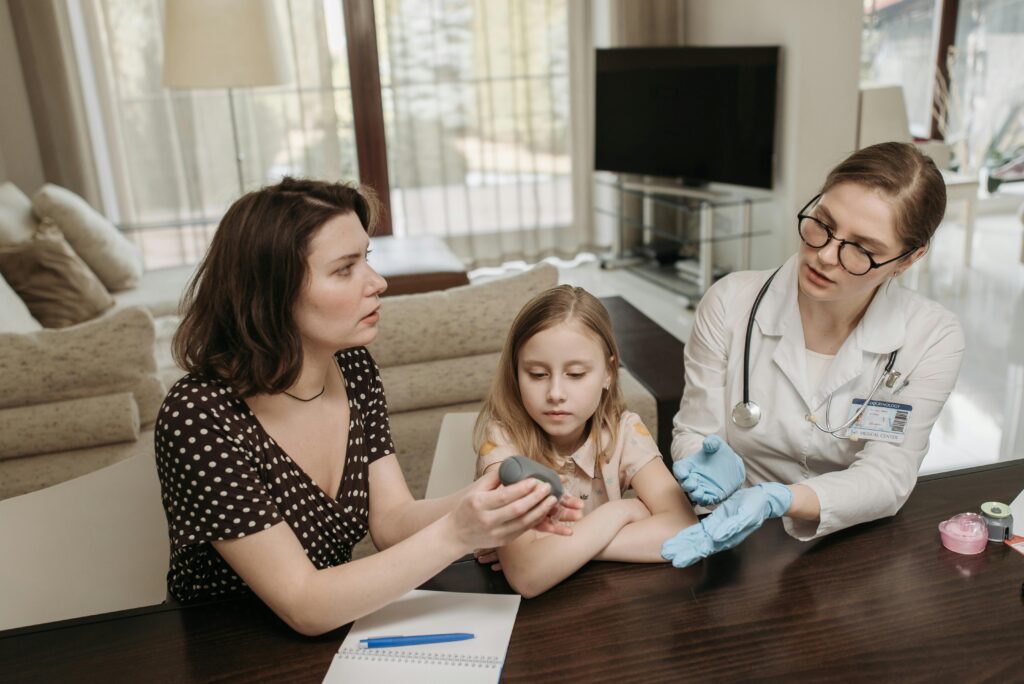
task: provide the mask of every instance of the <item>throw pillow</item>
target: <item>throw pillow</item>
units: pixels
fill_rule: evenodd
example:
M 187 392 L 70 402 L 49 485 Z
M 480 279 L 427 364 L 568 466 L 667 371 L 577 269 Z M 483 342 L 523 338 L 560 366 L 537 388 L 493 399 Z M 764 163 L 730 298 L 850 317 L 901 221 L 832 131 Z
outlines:
M 140 251 L 107 219 L 76 194 L 64 188 L 51 184 L 46 184 L 33 197 L 32 206 L 40 220 L 49 221 L 59 228 L 75 251 L 99 278 L 111 293 L 134 287 L 144 271 Z
M 114 305 L 114 301 L 103 285 L 75 253 L 58 230 L 40 229 L 31 241 L 0 248 L 0 272 L 24 302 L 34 317 L 46 328 L 61 328 L 88 320 Z
M 5 280 L 0 275 L 0 332 L 15 333 L 28 333 L 42 329 L 40 323 L 33 317 L 24 302 Z
M 27 241 L 31 239 L 37 223 L 32 213 L 31 201 L 17 186 L 10 182 L 0 184 L 0 247 Z

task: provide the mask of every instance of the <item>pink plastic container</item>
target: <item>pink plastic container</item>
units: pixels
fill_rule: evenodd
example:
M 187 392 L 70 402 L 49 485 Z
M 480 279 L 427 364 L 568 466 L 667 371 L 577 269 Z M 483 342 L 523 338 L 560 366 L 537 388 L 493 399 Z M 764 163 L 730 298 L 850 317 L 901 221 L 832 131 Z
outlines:
M 939 524 L 938 528 L 943 546 L 950 550 L 960 554 L 973 555 L 980 553 L 984 550 L 988 540 L 987 528 L 984 519 L 977 513 L 961 513 Z

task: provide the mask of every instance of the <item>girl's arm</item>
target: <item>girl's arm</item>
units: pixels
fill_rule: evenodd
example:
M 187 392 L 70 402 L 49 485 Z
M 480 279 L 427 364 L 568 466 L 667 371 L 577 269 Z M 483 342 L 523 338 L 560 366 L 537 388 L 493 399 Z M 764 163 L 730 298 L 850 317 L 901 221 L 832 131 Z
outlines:
M 507 487 L 499 486 L 497 472 L 481 478 L 451 510 L 406 539 L 372 556 L 334 567 L 319 570 L 312 564 L 291 528 L 286 524 L 279 523 L 263 531 L 240 538 L 213 542 L 214 548 L 265 603 L 295 630 L 307 635 L 319 634 L 336 628 L 380 608 L 429 579 L 453 561 L 475 548 L 505 544 L 536 525 L 555 508 L 556 502 L 547 485 L 531 479 Z M 370 511 L 379 498 L 395 496 L 394 482 L 384 477 L 376 462 L 370 465 Z
M 615 536 L 625 525 L 650 515 L 643 503 L 635 499 L 622 499 L 601 505 L 573 526 L 573 534 L 568 538 L 530 531 L 497 550 L 503 571 L 510 585 L 525 598 L 531 598 L 544 592 L 570 575 L 596 556 Z
M 416 533 L 449 512 L 477 485 L 473 483 L 455 493 L 440 498 L 415 500 L 409 490 L 396 457 L 389 455 L 371 463 L 370 467 L 376 482 L 380 482 L 377 492 L 371 491 L 372 498 L 369 517 L 370 535 L 376 547 L 381 550 L 392 546 Z M 580 520 L 583 502 L 575 497 L 563 497 L 559 508 L 562 522 Z M 546 518 L 537 525 L 536 530 L 566 536 L 572 534 L 572 529 Z
M 612 540 L 597 556 L 597 560 L 629 562 L 665 562 L 661 555 L 662 544 L 682 529 L 697 523 L 697 518 L 687 498 L 659 456 L 642 467 L 632 478 L 631 485 L 650 513 L 649 517 L 624 526 Z

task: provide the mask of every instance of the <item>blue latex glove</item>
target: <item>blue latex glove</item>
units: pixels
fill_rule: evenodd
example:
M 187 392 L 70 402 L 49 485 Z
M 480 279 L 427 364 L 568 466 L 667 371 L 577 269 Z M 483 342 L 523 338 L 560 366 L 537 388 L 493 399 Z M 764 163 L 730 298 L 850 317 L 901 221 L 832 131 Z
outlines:
M 756 485 L 736 492 L 722 503 L 717 509 L 698 524 L 682 530 L 663 544 L 661 554 L 676 567 L 686 567 L 714 553 L 735 547 L 763 524 L 764 520 L 783 516 L 792 504 L 792 493 L 785 485 L 769 482 Z
M 721 549 L 716 549 L 702 522 L 684 529 L 679 532 L 673 537 L 665 541 L 662 546 L 661 554 L 664 559 L 669 561 L 677 568 L 687 567 Z
M 720 503 L 725 500 L 737 490 L 745 479 L 745 469 L 741 459 L 728 444 L 715 434 L 704 438 L 702 450 L 675 462 L 673 466 L 673 473 L 683 489 L 694 503 L 706 506 Z

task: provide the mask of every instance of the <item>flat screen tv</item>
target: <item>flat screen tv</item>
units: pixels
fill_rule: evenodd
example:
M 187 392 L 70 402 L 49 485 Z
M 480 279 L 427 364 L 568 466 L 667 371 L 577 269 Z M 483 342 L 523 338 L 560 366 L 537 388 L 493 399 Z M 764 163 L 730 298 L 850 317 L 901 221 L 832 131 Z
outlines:
M 597 49 L 596 54 L 596 133 L 595 166 L 597 170 L 678 178 L 693 183 L 719 182 L 762 188 L 772 188 L 779 46 L 755 47 L 694 47 Z

